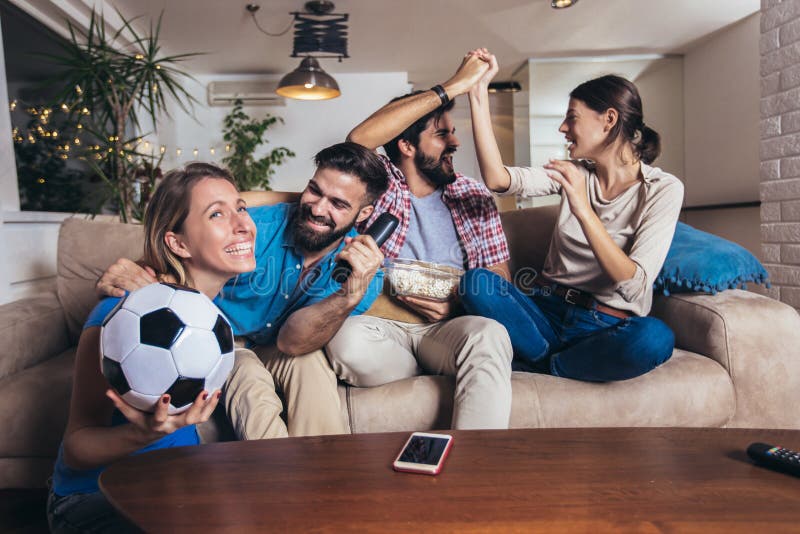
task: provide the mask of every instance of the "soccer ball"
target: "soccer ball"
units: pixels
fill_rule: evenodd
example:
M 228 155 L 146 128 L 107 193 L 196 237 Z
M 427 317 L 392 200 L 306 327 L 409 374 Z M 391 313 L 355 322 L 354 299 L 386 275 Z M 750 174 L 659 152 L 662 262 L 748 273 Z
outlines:
M 120 301 L 104 320 L 101 329 L 101 368 L 106 379 L 127 403 L 140 410 L 152 412 L 163 393 L 170 394 L 169 414 L 176 414 L 186 410 L 204 389 L 210 393 L 222 387 L 232 369 L 234 360 L 234 346 L 231 326 L 211 300 L 198 291 L 186 287 L 163 283 L 157 283 L 135 290 Z

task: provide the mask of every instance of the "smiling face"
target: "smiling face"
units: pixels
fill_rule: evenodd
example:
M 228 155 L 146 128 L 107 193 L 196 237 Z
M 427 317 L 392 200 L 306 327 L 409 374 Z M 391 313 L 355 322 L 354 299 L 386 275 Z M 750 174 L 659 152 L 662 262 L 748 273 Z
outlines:
M 434 117 L 428 123 L 426 128 L 420 134 L 414 157 L 414 162 L 418 171 L 437 187 L 453 183 L 456 178 L 453 162 L 453 156 L 460 144 L 455 134 L 455 128 L 449 112 L 444 112 L 438 120 Z
M 559 131 L 564 134 L 567 141 L 569 154 L 572 159 L 589 159 L 594 160 L 607 149 L 606 141 L 608 133 L 608 115 L 604 113 L 598 113 L 588 107 L 580 100 L 571 97 L 565 119 L 559 127 Z
M 237 274 L 255 270 L 254 247 L 256 228 L 246 209 L 246 205 L 233 184 L 224 179 L 206 177 L 197 182 L 192 189 L 189 211 L 179 232 L 168 232 L 165 237 L 168 246 L 178 255 L 197 289 L 206 292 L 204 286 L 222 285 L 228 279 Z
M 372 213 L 373 207 L 365 204 L 367 191 L 366 186 L 358 177 L 332 168 L 318 168 L 302 194 L 298 208 L 293 215 L 292 226 L 296 245 L 305 252 L 318 252 L 332 245 L 349 232 L 355 223 L 365 219 Z

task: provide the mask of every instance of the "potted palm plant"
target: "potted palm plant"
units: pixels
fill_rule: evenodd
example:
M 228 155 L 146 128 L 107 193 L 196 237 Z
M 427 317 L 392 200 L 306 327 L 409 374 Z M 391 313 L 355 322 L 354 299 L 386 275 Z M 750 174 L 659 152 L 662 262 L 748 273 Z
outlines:
M 69 25 L 70 37 L 63 45 L 63 53 L 48 57 L 60 67 L 58 78 L 50 82 L 58 85 L 57 101 L 81 134 L 62 146 L 72 156 L 77 154 L 88 162 L 92 168 L 108 185 L 118 205 L 120 218 L 123 222 L 131 221 L 140 211 L 141 197 L 149 195 L 149 191 L 141 191 L 141 184 L 153 184 L 152 180 L 142 182 L 139 170 L 153 165 L 156 158 L 137 149 L 144 133 L 140 130 L 145 116 L 155 126 L 161 112 L 168 115 L 167 102 L 168 96 L 188 113 L 195 100 L 182 85 L 182 80 L 191 76 L 176 67 L 180 63 L 198 53 L 163 55 L 159 43 L 161 15 L 154 27 L 151 22 L 147 35 L 138 33 L 131 23 L 136 19 L 127 19 L 119 13 L 122 23 L 119 31 L 107 32 L 104 17 L 93 11 L 86 32 Z

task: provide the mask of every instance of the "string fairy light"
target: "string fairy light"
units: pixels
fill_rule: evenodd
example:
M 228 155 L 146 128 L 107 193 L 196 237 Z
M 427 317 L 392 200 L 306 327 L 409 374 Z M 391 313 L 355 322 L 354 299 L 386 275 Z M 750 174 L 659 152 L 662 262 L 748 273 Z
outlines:
M 74 126 L 76 132 L 66 132 L 67 140 L 55 148 L 58 153 L 51 155 L 65 159 L 72 157 L 85 160 L 88 156 L 80 155 L 77 146 L 84 151 L 90 151 L 96 160 L 102 160 L 116 153 L 120 157 L 130 161 L 138 157 L 154 157 L 156 146 L 161 156 L 165 156 L 170 148 L 168 144 L 156 144 L 141 136 L 123 145 L 124 150 L 118 150 L 114 147 L 102 147 L 98 144 L 87 143 L 87 139 L 81 139 L 80 135 L 87 131 L 79 121 Z M 21 109 L 32 117 L 33 124 L 24 129 L 14 126 L 12 130 L 12 140 L 18 144 L 34 144 L 39 140 L 59 139 L 61 134 L 57 129 L 48 127 L 49 123 L 54 116 L 53 111 L 58 110 L 68 113 L 72 109 L 65 103 L 57 104 L 52 107 L 42 106 L 24 108 L 17 99 L 8 101 L 10 111 Z M 229 142 L 218 145 L 208 145 L 208 159 L 215 159 L 219 152 L 231 153 L 233 147 Z M 91 115 L 90 110 L 86 106 L 74 108 L 79 115 Z M 108 143 L 115 144 L 120 141 L 120 136 L 109 134 L 106 138 Z M 194 158 L 200 157 L 201 150 L 195 146 L 191 151 Z M 183 153 L 183 148 L 175 147 L 175 157 L 180 158 Z M 83 90 L 79 85 L 74 88 L 78 95 L 83 95 Z M 74 146 L 77 150 L 70 150 L 70 145 Z M 152 88 L 157 89 L 155 83 Z

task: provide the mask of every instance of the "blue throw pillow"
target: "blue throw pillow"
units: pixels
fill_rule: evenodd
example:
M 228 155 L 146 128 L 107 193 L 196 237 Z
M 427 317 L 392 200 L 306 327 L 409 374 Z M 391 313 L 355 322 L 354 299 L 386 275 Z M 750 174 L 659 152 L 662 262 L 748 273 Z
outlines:
M 746 282 L 755 282 L 770 287 L 767 272 L 761 263 L 748 251 L 739 245 L 709 233 L 703 232 L 683 223 L 679 222 L 664 265 L 654 284 L 655 291 L 661 291 L 664 295 L 683 292 L 705 292 L 713 294 L 726 289 L 739 288 L 746 289 Z

